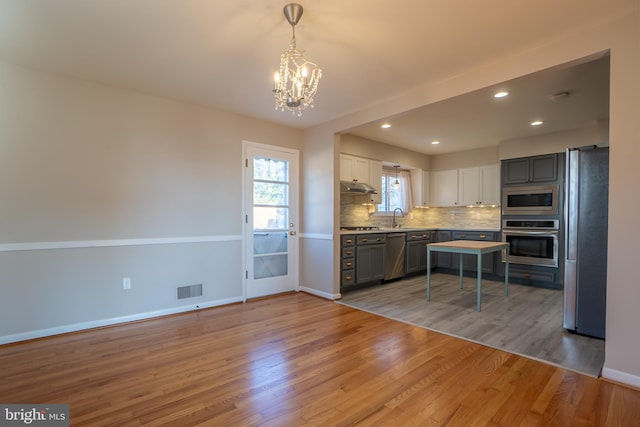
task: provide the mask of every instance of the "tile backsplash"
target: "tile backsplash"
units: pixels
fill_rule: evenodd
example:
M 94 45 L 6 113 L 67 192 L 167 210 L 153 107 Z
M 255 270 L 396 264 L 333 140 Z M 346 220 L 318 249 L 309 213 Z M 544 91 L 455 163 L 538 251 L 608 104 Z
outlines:
M 462 228 L 487 230 L 500 228 L 500 207 L 449 207 L 445 208 L 415 208 L 406 213 L 404 217 L 396 216 L 396 222 L 406 228 L 411 227 L 440 228 L 444 229 L 448 228 L 455 229 Z M 374 210 L 373 206 L 365 206 L 354 202 L 353 198 L 341 197 L 340 226 L 368 226 L 391 227 L 392 216 L 380 216 L 373 214 Z

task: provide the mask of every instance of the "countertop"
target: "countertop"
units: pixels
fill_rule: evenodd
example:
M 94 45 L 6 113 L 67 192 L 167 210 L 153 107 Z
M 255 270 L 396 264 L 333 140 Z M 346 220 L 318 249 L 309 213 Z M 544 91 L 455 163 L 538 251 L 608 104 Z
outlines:
M 484 232 L 497 232 L 501 231 L 500 228 L 431 228 L 418 228 L 414 227 L 400 228 L 385 228 L 387 227 L 376 230 L 364 230 L 360 231 L 350 230 L 340 230 L 340 235 L 362 234 L 383 233 L 387 234 L 392 233 L 413 232 L 428 231 L 436 231 L 440 230 L 451 231 Z

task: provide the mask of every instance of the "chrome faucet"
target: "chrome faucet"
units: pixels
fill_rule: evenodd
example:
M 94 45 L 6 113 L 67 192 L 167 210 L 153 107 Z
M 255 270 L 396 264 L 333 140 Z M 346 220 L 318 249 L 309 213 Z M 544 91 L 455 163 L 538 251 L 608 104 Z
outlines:
M 392 228 L 397 228 L 401 225 L 396 223 L 396 211 L 400 211 L 401 216 L 404 217 L 404 213 L 402 209 L 400 208 L 395 208 L 393 212 Z

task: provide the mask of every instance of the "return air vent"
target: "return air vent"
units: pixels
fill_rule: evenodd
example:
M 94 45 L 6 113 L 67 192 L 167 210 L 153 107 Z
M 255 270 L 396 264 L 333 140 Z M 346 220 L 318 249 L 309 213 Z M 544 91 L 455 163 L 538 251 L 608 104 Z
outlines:
M 177 288 L 177 299 L 180 300 L 189 298 L 198 297 L 202 296 L 202 284 L 197 284 L 195 285 L 183 286 Z

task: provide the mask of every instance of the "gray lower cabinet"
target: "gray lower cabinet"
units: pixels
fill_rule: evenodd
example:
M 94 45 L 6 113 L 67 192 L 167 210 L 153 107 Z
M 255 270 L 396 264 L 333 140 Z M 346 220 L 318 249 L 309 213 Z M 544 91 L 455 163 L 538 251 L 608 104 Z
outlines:
M 383 234 L 365 234 L 357 236 L 356 255 L 356 285 L 370 282 L 384 280 L 384 261 L 386 236 Z
M 355 246 L 356 240 L 355 235 L 343 235 L 341 238 L 341 290 L 355 285 Z
M 463 231 L 454 231 L 452 234 L 452 240 L 463 240 L 486 241 L 496 241 L 496 233 L 491 232 Z M 493 274 L 495 271 L 496 260 L 500 253 L 491 253 L 482 255 L 482 273 Z M 468 271 L 477 271 L 477 256 L 464 254 L 463 257 L 463 270 Z M 460 254 L 452 254 L 452 268 L 459 268 Z
M 471 231 L 437 231 L 438 242 L 457 240 L 494 241 L 496 241 L 498 233 L 493 232 Z M 446 269 L 459 271 L 460 265 L 460 254 L 455 254 L 444 252 L 437 252 L 437 258 L 436 267 L 440 269 Z M 482 273 L 494 274 L 497 262 L 500 260 L 500 253 L 492 253 L 483 255 L 482 264 Z M 472 255 L 463 255 L 463 271 L 477 272 L 477 257 Z
M 406 236 L 406 247 L 405 252 L 406 256 L 405 261 L 405 273 L 410 274 L 420 272 L 425 272 L 427 267 L 427 246 L 431 241 L 431 231 L 427 230 L 428 231 L 412 232 L 408 232 Z

